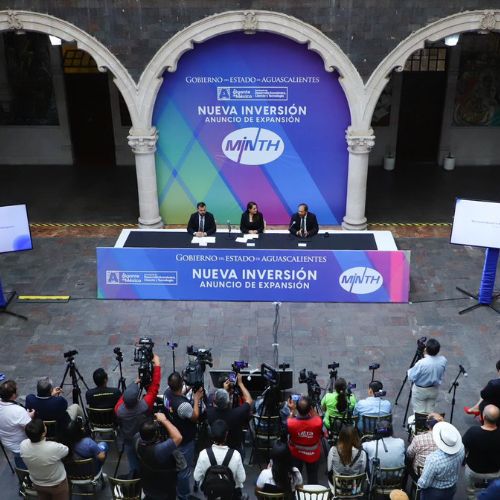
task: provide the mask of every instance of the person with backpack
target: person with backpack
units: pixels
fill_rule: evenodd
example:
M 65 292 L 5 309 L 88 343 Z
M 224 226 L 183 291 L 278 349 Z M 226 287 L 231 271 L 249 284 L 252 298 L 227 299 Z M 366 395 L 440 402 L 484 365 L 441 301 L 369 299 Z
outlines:
M 194 480 L 201 484 L 201 488 L 207 499 L 212 500 L 217 498 L 223 500 L 232 500 L 241 498 L 243 485 L 246 478 L 246 474 L 243 465 L 240 453 L 226 445 L 226 441 L 228 433 L 228 427 L 225 421 L 221 420 L 216 420 L 211 426 L 211 436 L 214 443 L 212 446 L 200 452 L 194 471 Z

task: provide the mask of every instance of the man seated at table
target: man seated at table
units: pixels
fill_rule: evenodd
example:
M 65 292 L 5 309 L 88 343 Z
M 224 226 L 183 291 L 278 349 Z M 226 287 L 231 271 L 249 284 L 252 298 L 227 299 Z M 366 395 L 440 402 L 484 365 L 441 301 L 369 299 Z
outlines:
M 308 211 L 308 205 L 302 202 L 298 207 L 298 212 L 291 217 L 289 228 L 290 233 L 301 238 L 308 238 L 317 234 L 319 229 L 317 219 L 314 213 Z
M 208 236 L 215 234 L 216 230 L 216 225 L 214 217 L 211 213 L 207 211 L 205 202 L 199 202 L 197 205 L 197 212 L 193 213 L 190 217 L 187 227 L 187 232 L 192 235 L 197 237 L 201 237 Z

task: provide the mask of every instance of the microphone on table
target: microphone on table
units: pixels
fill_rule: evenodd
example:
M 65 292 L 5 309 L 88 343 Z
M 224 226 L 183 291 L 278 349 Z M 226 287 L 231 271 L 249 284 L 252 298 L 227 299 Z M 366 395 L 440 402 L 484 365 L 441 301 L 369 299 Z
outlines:
M 462 373 L 463 373 L 464 377 L 467 377 L 468 375 L 468 374 L 465 369 L 462 365 L 459 365 L 459 368 Z
M 228 239 L 232 239 L 231 232 L 232 229 L 231 226 L 230 220 L 227 220 L 228 235 Z

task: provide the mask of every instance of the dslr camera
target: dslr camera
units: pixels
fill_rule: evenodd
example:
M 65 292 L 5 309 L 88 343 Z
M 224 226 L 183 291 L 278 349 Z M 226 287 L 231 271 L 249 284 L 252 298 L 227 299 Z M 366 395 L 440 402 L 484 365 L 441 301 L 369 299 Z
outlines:
M 134 354 L 134 362 L 138 364 L 138 376 L 141 388 L 147 387 L 152 383 L 153 361 L 154 354 L 153 351 L 154 343 L 150 337 L 141 337 L 135 345 Z
M 417 351 L 420 356 L 423 356 L 425 348 L 426 348 L 427 337 L 425 335 L 417 340 Z
M 194 392 L 204 385 L 204 373 L 207 365 L 211 367 L 213 366 L 213 361 L 211 349 L 200 348 L 196 350 L 192 345 L 187 347 L 187 354 L 195 359 L 190 360 L 183 373 L 183 377 L 186 384 L 192 388 Z

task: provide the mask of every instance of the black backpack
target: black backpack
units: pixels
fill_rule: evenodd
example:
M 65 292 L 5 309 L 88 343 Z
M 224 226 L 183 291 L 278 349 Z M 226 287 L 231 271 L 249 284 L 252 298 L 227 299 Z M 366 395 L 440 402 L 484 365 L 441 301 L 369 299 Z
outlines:
M 228 466 L 233 455 L 234 450 L 229 448 L 221 465 L 217 463 L 215 456 L 211 447 L 206 449 L 206 450 L 211 466 L 207 469 L 201 488 L 201 489 L 208 499 L 215 499 L 219 498 L 223 500 L 231 500 L 234 496 L 236 485 L 231 469 Z

